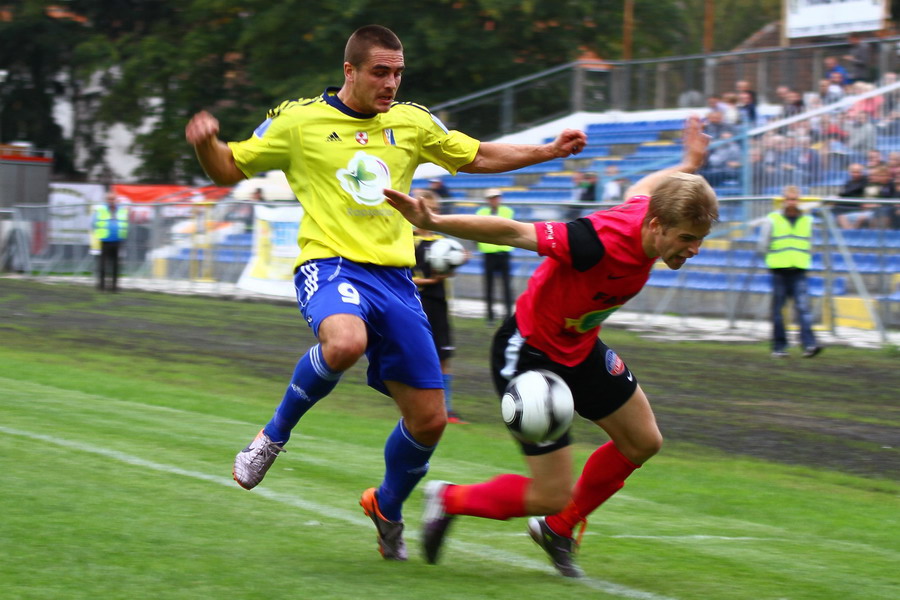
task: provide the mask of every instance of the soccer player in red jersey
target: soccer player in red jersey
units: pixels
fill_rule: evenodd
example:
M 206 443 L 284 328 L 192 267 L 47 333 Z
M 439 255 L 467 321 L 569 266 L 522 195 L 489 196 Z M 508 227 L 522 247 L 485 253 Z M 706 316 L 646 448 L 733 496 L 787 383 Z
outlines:
M 647 397 L 622 359 L 597 336 L 603 321 L 643 288 L 658 258 L 675 271 L 696 254 L 718 216 L 717 196 L 707 182 L 694 173 L 703 165 L 709 142 L 697 117 L 691 117 L 683 130 L 684 153 L 680 165 L 650 174 L 630 187 L 625 203 L 566 223 L 555 222 L 525 223 L 501 217 L 431 213 L 422 202 L 397 191 L 385 190 L 389 202 L 417 227 L 477 241 L 509 245 L 535 251 L 546 258 L 531 277 L 526 290 L 516 303 L 516 313 L 504 322 L 493 338 L 491 363 L 495 386 L 501 395 L 512 376 L 531 369 L 547 369 L 561 376 L 572 390 L 576 413 L 600 426 L 611 438 L 589 457 L 576 484 L 572 485 L 572 452 L 568 433 L 556 441 L 538 444 L 520 443 L 532 477 L 506 473 L 479 484 L 457 485 L 433 480 L 426 485 L 422 541 L 427 562 L 435 563 L 447 530 L 457 514 L 503 520 L 530 515 L 528 530 L 533 539 L 546 551 L 560 574 L 575 578 L 584 574 L 573 558 L 577 546 L 574 529 L 605 501 L 623 487 L 626 478 L 659 451 L 663 440 Z

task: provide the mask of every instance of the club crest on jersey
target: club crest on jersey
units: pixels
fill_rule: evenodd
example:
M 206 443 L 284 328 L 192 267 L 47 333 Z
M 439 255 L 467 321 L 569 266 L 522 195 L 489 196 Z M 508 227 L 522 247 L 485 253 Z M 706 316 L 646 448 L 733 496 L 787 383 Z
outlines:
M 621 375 L 625 370 L 625 366 L 622 360 L 612 349 L 608 349 L 605 358 L 606 368 L 609 373 L 614 376 Z
M 367 145 L 369 141 L 367 132 L 360 131 L 356 133 L 355 139 L 358 143 L 362 145 Z
M 336 174 L 341 186 L 357 203 L 368 206 L 375 206 L 380 204 L 384 201 L 383 190 L 387 187 L 391 187 L 391 178 L 388 166 L 379 158 L 359 150 L 349 162 L 346 168 L 339 169 Z

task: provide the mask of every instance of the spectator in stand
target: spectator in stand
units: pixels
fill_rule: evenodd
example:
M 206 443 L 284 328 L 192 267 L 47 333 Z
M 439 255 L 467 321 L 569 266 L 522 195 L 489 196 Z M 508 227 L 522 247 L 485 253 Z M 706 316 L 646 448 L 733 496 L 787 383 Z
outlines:
M 840 86 L 843 87 L 849 77 L 849 73 L 847 71 L 840 63 L 838 57 L 834 56 L 828 56 L 823 59 L 825 70 L 824 76 L 826 80 L 833 81 L 837 81 Z M 839 76 L 839 79 L 832 78 L 835 74 Z
M 775 93 L 776 97 L 775 103 L 782 105 L 782 107 L 786 106 L 788 93 L 790 92 L 790 88 L 785 85 L 780 85 L 776 87 Z
M 751 128 L 757 126 L 757 106 L 753 95 L 748 91 L 743 91 L 738 93 L 738 107 L 740 118 L 740 125 Z
M 883 226 L 889 229 L 900 230 L 900 202 L 896 202 L 886 208 L 885 222 Z M 900 171 L 894 177 L 895 190 L 897 197 L 900 197 Z
M 865 190 L 868 184 L 868 179 L 863 165 L 859 163 L 851 163 L 848 168 L 848 178 L 844 183 L 838 194 L 839 197 L 851 199 L 862 199 L 865 195 Z M 839 226 L 844 227 L 842 220 L 844 215 L 858 210 L 860 204 L 854 203 L 844 203 L 839 202 L 830 204 L 831 210 Z
M 883 96 L 873 96 L 854 102 L 852 106 L 848 109 L 847 114 L 851 118 L 860 112 L 865 113 L 875 122 L 882 117 L 882 112 Z M 875 90 L 875 85 L 864 82 L 855 82 L 852 87 L 854 95 L 862 95 Z
M 741 116 L 738 104 L 738 97 L 736 93 L 730 92 L 723 94 L 722 98 L 724 107 L 723 114 L 723 118 L 724 122 L 732 126 L 737 125 L 740 121 Z
M 776 134 L 764 139 L 762 160 L 764 171 L 763 188 L 782 187 L 788 182 L 793 180 L 795 168 L 790 163 L 788 153 L 790 143 L 785 135 Z
M 585 172 L 576 171 L 573 177 L 574 189 L 573 187 L 571 202 L 596 202 L 596 197 L 597 175 L 592 169 Z M 572 205 L 566 212 L 566 220 L 573 220 L 579 218 L 582 212 L 582 208 L 576 205 Z
M 858 81 L 868 82 L 872 81 L 871 72 L 873 64 L 871 46 L 863 40 L 856 32 L 848 34 L 848 41 L 851 47 L 849 53 L 843 57 L 848 63 L 848 83 L 854 83 Z
M 832 104 L 842 100 L 845 96 L 845 86 L 843 76 L 840 72 L 834 72 L 826 78 L 820 81 L 819 89 L 819 93 L 822 100 L 823 104 Z
M 888 153 L 887 165 L 891 173 L 892 178 L 896 178 L 897 175 L 900 174 L 900 151 L 892 151 Z
M 751 179 L 750 192 L 753 194 L 761 194 L 763 189 L 767 186 L 766 179 L 767 175 L 763 159 L 763 149 L 758 145 L 753 144 L 750 149 L 748 156 L 750 163 L 750 175 Z
M 869 181 L 865 189 L 865 197 L 882 199 L 896 197 L 893 179 L 890 169 L 886 164 L 879 164 L 869 172 Z
M 896 111 L 900 105 L 898 96 L 900 96 L 900 89 L 883 93 L 882 117 L 885 117 L 891 113 Z M 894 72 L 887 72 L 882 76 L 881 86 L 890 86 L 896 84 L 899 76 Z
M 888 165 L 884 160 L 881 152 L 875 148 L 866 152 L 865 170 L 870 176 L 877 169 Z
M 745 93 L 749 95 L 749 99 L 751 103 L 755 106 L 758 102 L 757 94 L 752 88 L 749 81 L 745 80 L 738 80 L 735 84 L 735 91 L 739 96 Z
M 788 164 L 793 170 L 793 178 L 791 179 L 794 185 L 805 186 L 817 180 L 819 176 L 821 163 L 819 153 L 811 147 L 810 138 L 806 135 L 799 135 L 789 138 L 788 149 L 786 153 L 786 160 Z
M 802 94 L 799 92 L 793 90 L 789 90 L 785 98 L 785 102 L 783 105 L 782 117 L 785 118 L 797 115 L 806 111 Z
M 596 172 L 592 170 L 578 173 L 579 177 L 576 189 L 577 200 L 581 202 L 595 202 L 596 198 L 597 176 Z M 609 165 L 607 169 L 611 168 L 618 169 L 613 165 Z
M 868 184 L 868 179 L 863 165 L 858 163 L 854 163 L 848 166 L 848 178 L 843 185 L 839 195 L 840 197 L 849 198 L 863 198 L 865 193 L 865 189 Z
M 868 114 L 864 112 L 858 112 L 853 117 L 848 119 L 847 126 L 848 137 L 847 144 L 847 148 L 856 161 L 858 160 L 868 152 L 876 147 L 877 139 L 877 129 Z
M 722 112 L 723 114 L 727 111 L 728 107 L 721 96 L 713 94 L 707 97 L 707 105 L 710 111 L 715 111 Z
M 703 126 L 705 134 L 710 136 L 712 140 L 716 140 L 720 138 L 722 133 L 726 131 L 733 134 L 733 127 L 724 121 L 724 113 L 716 110 L 712 110 L 707 113 Z
M 601 201 L 606 202 L 622 202 L 625 187 L 629 182 L 627 178 L 623 178 L 619 176 L 619 169 L 617 165 L 611 164 L 606 167 L 604 174 L 603 191 L 602 189 Z
M 884 205 L 876 203 L 864 203 L 856 205 L 856 210 L 839 215 L 837 220 L 840 227 L 846 229 L 857 229 L 876 226 L 880 224 L 888 214 Z M 881 200 L 896 197 L 896 191 L 894 185 L 894 180 L 887 165 L 881 165 L 869 171 L 868 182 L 864 189 L 863 195 L 864 199 L 876 199 Z
M 442 199 L 450 198 L 452 195 L 451 191 L 448 189 L 441 178 L 430 178 L 429 181 L 429 186 L 428 190 L 433 193 L 438 195 Z
M 846 144 L 848 133 L 842 128 L 843 116 L 839 114 L 822 114 L 820 120 L 819 127 L 813 147 L 818 151 L 823 162 L 823 168 L 827 170 L 846 170 L 848 163 L 848 150 Z
M 724 131 L 721 136 L 712 146 L 708 154 L 706 164 L 701 173 L 712 186 L 718 186 L 730 181 L 736 181 L 740 179 L 742 160 L 742 154 L 739 144 L 733 140 L 732 132 Z

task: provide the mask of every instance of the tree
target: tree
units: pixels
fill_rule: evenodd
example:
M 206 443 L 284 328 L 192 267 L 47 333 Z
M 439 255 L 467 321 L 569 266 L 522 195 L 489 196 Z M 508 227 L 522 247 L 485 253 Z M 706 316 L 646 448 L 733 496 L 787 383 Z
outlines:
M 0 142 L 19 140 L 32 142 L 37 148 L 53 150 L 55 158 L 55 171 L 60 172 L 71 171 L 72 159 L 71 145 L 63 139 L 63 131 L 53 118 L 54 99 L 64 92 L 71 62 L 71 48 L 82 33 L 83 25 L 73 20 L 49 17 L 43 2 L 25 0 L 17 8 L 14 19 L 0 23 L 0 67 L 8 72 L 0 90 Z
M 195 110 L 210 109 L 219 118 L 225 139 L 246 138 L 271 106 L 285 99 L 316 96 L 329 85 L 340 85 L 344 41 L 354 28 L 374 22 L 390 25 L 404 41 L 407 67 L 399 97 L 432 105 L 572 61 L 586 50 L 611 59 L 621 57 L 622 0 L 410 0 L 398 2 L 299 0 L 71 0 L 49 17 L 49 1 L 25 0 L 14 9 L 11 22 L 0 22 L 0 67 L 11 71 L 11 83 L 3 87 L 0 137 L 24 137 L 56 152 L 61 166 L 73 176 L 71 152 L 51 116 L 54 97 L 63 94 L 71 98 L 76 111 L 74 134 L 87 172 L 101 172 L 105 164 L 106 131 L 114 124 L 122 124 L 136 133 L 133 151 L 143 159 L 137 176 L 148 182 L 188 181 L 203 175 L 183 136 L 184 123 Z M 702 37 L 703 0 L 659 0 L 635 3 L 635 58 L 698 53 Z M 766 21 L 778 17 L 778 0 L 718 0 L 716 48 L 731 47 Z M 529 96 L 528 108 L 538 117 L 546 113 L 541 99 L 567 92 L 548 87 Z

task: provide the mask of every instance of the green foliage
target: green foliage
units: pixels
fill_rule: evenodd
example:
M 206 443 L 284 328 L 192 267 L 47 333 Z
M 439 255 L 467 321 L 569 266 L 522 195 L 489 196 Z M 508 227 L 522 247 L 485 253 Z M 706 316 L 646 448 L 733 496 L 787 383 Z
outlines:
M 183 139 L 183 127 L 190 115 L 201 108 L 211 110 L 221 122 L 223 138 L 244 138 L 264 118 L 265 110 L 286 99 L 318 95 L 327 85 L 340 85 L 343 45 L 353 28 L 377 22 L 393 28 L 404 42 L 407 68 L 399 98 L 431 105 L 574 60 L 586 50 L 612 59 L 621 57 L 622 0 L 411 0 L 404 2 L 293 0 L 274 2 L 259 0 L 158 0 L 151 2 L 122 2 L 118 0 L 72 0 L 64 6 L 88 22 L 48 17 L 43 10 L 52 2 L 29 0 L 12 9 L 14 20 L 0 24 L 0 67 L 13 71 L 12 83 L 4 86 L 4 104 L 0 119 L 3 139 L 23 138 L 56 151 L 61 168 L 72 170 L 61 131 L 50 116 L 54 97 L 63 93 L 77 104 L 76 137 L 89 156 L 88 169 L 103 163 L 103 128 L 120 122 L 138 133 L 133 150 L 143 159 L 140 177 L 149 182 L 187 181 L 203 174 Z M 702 40 L 703 4 L 700 0 L 660 0 L 635 3 L 634 57 L 696 53 Z M 778 18 L 778 0 L 720 0 L 717 5 L 716 49 L 736 45 L 765 22 Z

